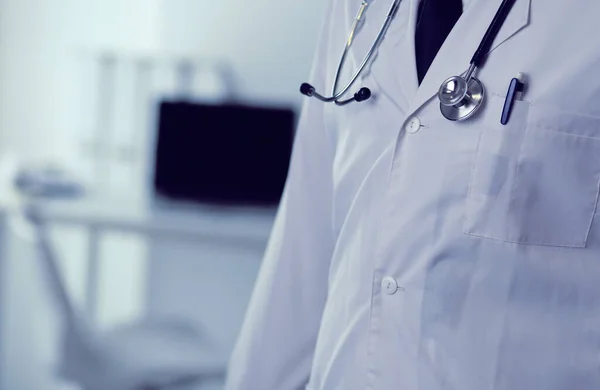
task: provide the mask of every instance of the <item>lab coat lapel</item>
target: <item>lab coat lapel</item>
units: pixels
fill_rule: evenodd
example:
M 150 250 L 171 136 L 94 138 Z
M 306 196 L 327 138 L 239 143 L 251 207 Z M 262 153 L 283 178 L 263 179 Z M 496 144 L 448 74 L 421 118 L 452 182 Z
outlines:
M 379 93 L 383 93 L 397 105 L 399 109 L 405 111 L 416 92 L 417 87 L 416 68 L 414 60 L 414 39 L 408 39 L 414 35 L 414 23 L 412 15 L 416 13 L 416 8 L 412 5 L 420 0 L 402 0 L 400 7 L 385 36 L 380 47 L 364 73 L 363 77 L 371 80 L 364 84 L 371 88 L 375 96 Z M 365 21 L 354 42 L 353 54 L 356 67 L 361 62 L 373 43 L 386 18 L 392 4 L 394 0 L 372 0 L 366 14 Z M 349 17 L 354 17 L 360 1 L 352 2 L 352 6 L 346 11 Z M 377 85 L 368 85 L 368 82 L 373 82 Z
M 392 43 L 396 49 L 397 60 L 400 65 L 396 68 L 395 75 L 402 87 L 404 93 L 408 100 L 405 106 L 407 108 L 417 92 L 419 86 L 417 69 L 416 64 L 415 39 L 416 25 L 420 0 L 403 0 L 407 3 L 408 13 L 408 18 L 406 31 L 402 36 L 402 41 Z
M 417 92 L 416 96 L 410 105 L 409 113 L 416 111 L 426 102 L 436 95 L 442 82 L 450 76 L 462 74 L 467 70 L 473 54 L 479 45 L 498 9 L 503 0 L 476 0 L 467 8 L 442 46 Z M 529 23 L 530 0 L 517 0 L 508 16 L 492 46 L 491 52 L 511 38 Z

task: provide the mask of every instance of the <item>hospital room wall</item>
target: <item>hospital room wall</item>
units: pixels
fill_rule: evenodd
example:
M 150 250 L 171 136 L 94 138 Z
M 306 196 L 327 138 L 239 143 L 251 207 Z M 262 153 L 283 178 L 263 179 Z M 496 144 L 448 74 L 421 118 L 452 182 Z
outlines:
M 225 59 L 233 68 L 240 96 L 245 100 L 282 104 L 291 104 L 297 107 L 301 101 L 301 96 L 298 92 L 299 84 L 305 81 L 310 69 L 310 59 L 314 53 L 314 47 L 321 25 L 327 1 L 319 0 L 288 1 L 274 0 L 256 0 L 252 1 L 224 0 L 213 2 L 193 0 L 164 0 L 164 29 L 162 35 L 162 45 L 169 51 L 184 53 L 196 53 L 201 57 Z
M 257 0 L 250 2 L 223 0 L 216 2 L 193 0 L 62 0 L 51 2 L 36 0 L 0 0 L 0 152 L 13 151 L 26 160 L 46 158 L 76 160 L 83 154 L 78 130 L 83 122 L 77 102 L 81 99 L 81 85 L 74 78 L 80 65 L 78 54 L 83 49 L 106 49 L 137 52 L 169 52 L 210 59 L 224 59 L 232 66 L 240 95 L 245 99 L 299 105 L 298 85 L 307 75 L 317 36 L 326 2 L 321 0 L 294 2 L 274 0 Z
M 82 122 L 77 105 L 80 91 L 77 80 L 73 77 L 77 72 L 79 51 L 88 48 L 117 48 L 125 50 L 153 50 L 157 48 L 161 29 L 160 11 L 160 0 L 60 0 L 51 2 L 36 0 L 0 0 L 0 150 L 4 152 L 11 151 L 28 160 L 49 158 L 61 160 L 81 157 L 81 146 L 78 142 L 78 125 Z

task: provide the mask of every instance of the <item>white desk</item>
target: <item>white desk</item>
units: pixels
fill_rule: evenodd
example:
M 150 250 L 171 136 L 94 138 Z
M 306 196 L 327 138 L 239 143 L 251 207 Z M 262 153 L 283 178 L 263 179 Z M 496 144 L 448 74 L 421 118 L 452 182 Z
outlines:
M 65 224 L 73 224 L 109 230 L 135 232 L 150 235 L 168 236 L 179 239 L 228 239 L 235 239 L 235 245 L 254 245 L 264 243 L 270 232 L 275 212 L 275 208 L 258 208 L 224 207 L 163 202 L 152 204 L 124 200 L 92 201 L 48 201 L 43 204 L 42 212 L 50 222 Z
M 97 306 L 95 299 L 97 293 L 99 258 L 99 246 L 101 235 L 108 233 L 126 233 L 139 235 L 145 238 L 150 245 L 149 252 L 151 266 L 158 267 L 155 252 L 160 251 L 160 258 L 174 258 L 165 253 L 165 243 L 170 249 L 185 248 L 202 245 L 218 246 L 229 250 L 249 252 L 254 257 L 258 254 L 262 255 L 271 230 L 275 212 L 274 208 L 230 208 L 162 202 L 157 205 L 146 204 L 121 200 L 107 201 L 69 201 L 56 201 L 43 203 L 42 213 L 50 224 L 80 226 L 89 232 L 88 268 L 86 305 L 91 315 L 95 313 Z

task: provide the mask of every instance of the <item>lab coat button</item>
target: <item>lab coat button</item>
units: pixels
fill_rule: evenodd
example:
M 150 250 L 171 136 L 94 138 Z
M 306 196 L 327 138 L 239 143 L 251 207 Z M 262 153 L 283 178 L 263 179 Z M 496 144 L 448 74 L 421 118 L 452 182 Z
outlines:
M 396 280 L 394 278 L 390 277 L 384 277 L 382 281 L 382 288 L 385 293 L 389 295 L 393 295 L 394 294 L 398 291 L 399 287 Z
M 406 123 L 405 127 L 405 131 L 410 134 L 413 134 L 419 131 L 421 127 L 421 122 L 419 118 L 417 117 L 413 117 Z

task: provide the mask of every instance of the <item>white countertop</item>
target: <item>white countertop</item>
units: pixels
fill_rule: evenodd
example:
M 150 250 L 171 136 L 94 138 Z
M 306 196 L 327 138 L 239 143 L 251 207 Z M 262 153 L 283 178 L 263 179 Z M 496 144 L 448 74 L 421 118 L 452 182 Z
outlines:
M 81 200 L 45 200 L 39 203 L 42 216 L 50 223 L 77 225 L 98 229 L 139 233 L 149 235 L 169 236 L 180 239 L 234 239 L 239 243 L 243 243 L 264 245 L 270 234 L 277 208 L 233 207 L 205 205 L 170 201 L 147 202 L 124 199 L 83 199 Z M 11 213 L 21 212 L 17 206 L 5 203 L 3 209 Z

